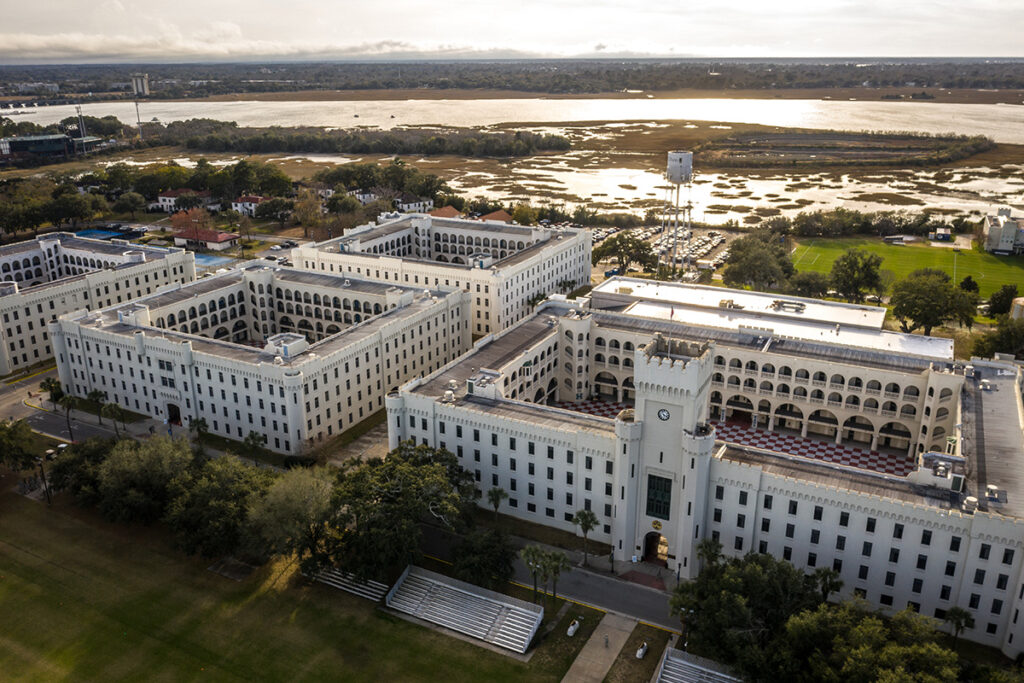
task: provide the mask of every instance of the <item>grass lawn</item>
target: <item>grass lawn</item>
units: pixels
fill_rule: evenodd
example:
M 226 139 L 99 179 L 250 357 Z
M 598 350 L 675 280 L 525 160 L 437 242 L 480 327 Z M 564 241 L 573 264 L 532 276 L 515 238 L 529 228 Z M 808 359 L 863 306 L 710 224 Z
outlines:
M 583 551 L 584 539 L 572 533 L 502 514 L 498 515 L 497 522 L 492 508 L 477 507 L 474 512 L 476 524 L 481 527 L 498 529 L 506 533 L 567 550 Z M 607 544 L 590 539 L 587 544 L 590 565 L 607 566 L 608 558 L 612 548 Z
M 631 683 L 635 681 L 650 681 L 660 661 L 661 656 L 672 634 L 668 631 L 644 624 L 638 624 L 634 629 L 605 678 L 605 683 Z M 643 642 L 648 642 L 648 651 L 643 660 L 637 660 L 635 655 Z
M 0 614 L 10 615 L 0 633 L 0 670 L 5 680 L 121 680 L 174 681 L 195 680 L 327 680 L 560 681 L 587 634 L 565 638 L 566 618 L 585 611 L 584 627 L 595 626 L 602 613 L 573 606 L 527 664 L 402 620 L 376 609 L 371 602 L 319 585 L 308 585 L 285 563 L 267 566 L 239 583 L 208 571 L 209 562 L 183 556 L 172 548 L 162 529 L 110 525 L 58 497 L 52 509 L 7 491 L 0 493 Z
M 799 270 L 829 272 L 833 261 L 847 249 L 857 247 L 883 256 L 882 269 L 892 271 L 900 280 L 916 269 L 927 268 L 940 269 L 953 276 L 954 252 L 950 248 L 930 247 L 923 243 L 901 246 L 888 245 L 876 238 L 855 238 L 825 239 L 809 238 L 798 242 L 792 256 L 795 267 Z M 981 296 L 985 298 L 1005 284 L 1016 284 L 1024 291 L 1024 256 L 1002 257 L 973 250 L 960 250 L 956 258 L 956 282 L 970 274 L 979 283 Z

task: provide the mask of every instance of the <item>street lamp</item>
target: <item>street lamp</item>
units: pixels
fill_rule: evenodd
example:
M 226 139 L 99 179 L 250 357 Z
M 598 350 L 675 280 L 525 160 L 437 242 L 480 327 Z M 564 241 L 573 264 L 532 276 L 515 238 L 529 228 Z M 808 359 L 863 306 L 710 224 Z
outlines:
M 956 284 L 957 257 L 960 252 L 960 248 L 953 248 L 954 258 L 953 279 L 953 283 Z
M 39 467 L 42 482 L 47 501 L 48 506 L 52 505 L 52 500 L 51 495 L 46 478 L 44 464 L 46 459 L 37 456 L 35 460 Z M 52 458 L 54 453 L 53 449 L 47 449 L 46 454 L 47 458 Z

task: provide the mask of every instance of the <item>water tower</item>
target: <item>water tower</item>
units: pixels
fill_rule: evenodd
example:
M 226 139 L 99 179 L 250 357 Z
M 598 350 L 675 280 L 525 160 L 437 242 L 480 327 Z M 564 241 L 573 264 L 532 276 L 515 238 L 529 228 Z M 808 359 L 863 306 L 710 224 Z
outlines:
M 676 265 L 680 239 L 680 212 L 683 217 L 683 234 L 686 247 L 689 246 L 691 231 L 691 214 L 692 204 L 689 200 L 689 192 L 691 188 L 693 173 L 693 153 L 688 151 L 669 151 L 667 155 L 667 163 L 666 178 L 672 186 L 670 193 L 674 190 L 671 210 L 667 210 L 666 228 L 671 235 L 672 243 L 670 269 L 674 272 Z M 687 202 L 683 207 L 680 203 L 680 189 L 684 184 L 687 188 Z M 688 265 L 688 255 L 683 269 Z

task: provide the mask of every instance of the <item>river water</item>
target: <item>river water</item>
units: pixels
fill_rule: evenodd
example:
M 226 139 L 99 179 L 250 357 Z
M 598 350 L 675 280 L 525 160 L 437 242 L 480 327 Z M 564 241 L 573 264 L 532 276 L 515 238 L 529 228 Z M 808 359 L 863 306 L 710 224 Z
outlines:
M 548 122 L 697 120 L 855 131 L 915 131 L 931 133 L 984 134 L 1000 142 L 1024 144 L 1024 106 L 1009 104 L 955 104 L 920 102 L 751 99 L 537 99 L 517 99 L 365 101 L 253 101 L 231 102 L 189 101 L 174 102 L 154 101 L 140 103 L 141 120 L 173 121 L 194 118 L 208 118 L 236 122 L 241 126 L 319 126 L 345 128 L 358 126 L 433 125 L 472 127 L 503 123 Z M 136 121 L 135 107 L 130 101 L 84 104 L 84 113 L 98 117 L 113 115 L 128 123 Z M 74 115 L 74 106 L 64 105 L 27 110 L 14 118 L 46 124 Z

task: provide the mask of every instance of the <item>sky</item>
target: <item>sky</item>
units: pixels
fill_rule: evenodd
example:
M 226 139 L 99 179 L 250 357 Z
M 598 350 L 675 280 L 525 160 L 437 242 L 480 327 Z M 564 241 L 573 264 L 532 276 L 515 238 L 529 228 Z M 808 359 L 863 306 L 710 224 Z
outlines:
M 0 63 L 244 61 L 251 59 L 376 59 L 645 56 L 712 57 L 1024 57 L 1024 0 L 661 0 L 433 0 L 159 0 L 0 0 Z

